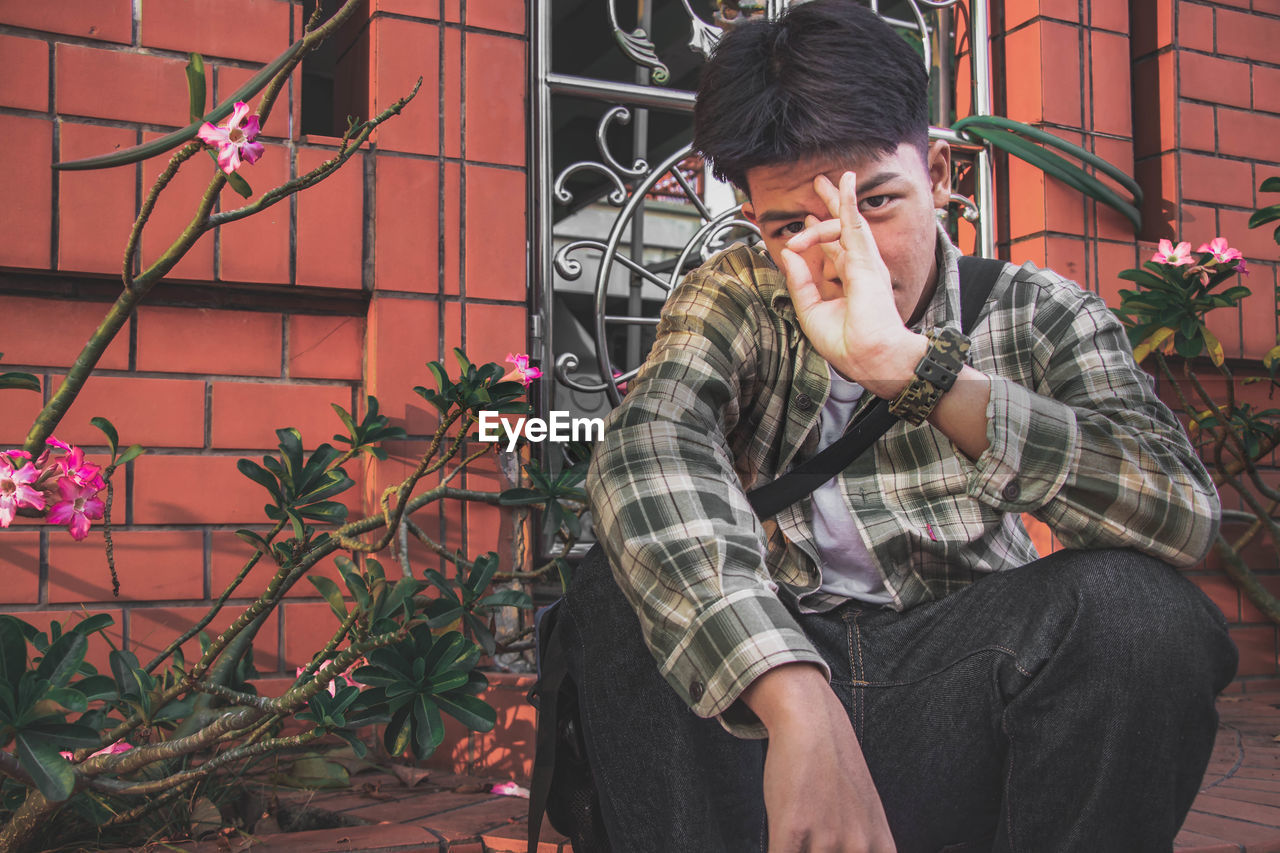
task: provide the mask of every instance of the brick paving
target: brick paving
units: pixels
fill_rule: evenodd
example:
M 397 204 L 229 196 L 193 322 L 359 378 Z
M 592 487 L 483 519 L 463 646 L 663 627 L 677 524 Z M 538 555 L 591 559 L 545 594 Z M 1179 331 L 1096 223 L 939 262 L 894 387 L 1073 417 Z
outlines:
M 521 853 L 525 851 L 527 799 L 487 794 L 492 780 L 433 772 L 428 779 L 410 788 L 391 775 L 363 773 L 354 777 L 351 790 L 308 792 L 279 789 L 281 801 L 331 815 L 350 825 L 337 828 L 277 834 L 180 846 L 189 853 L 234 853 L 251 849 L 256 853 L 365 853 Z M 1280 704 L 1280 692 L 1225 696 L 1219 702 L 1221 727 L 1202 788 L 1174 845 L 1178 853 L 1280 853 Z M 537 853 L 572 853 L 569 842 L 545 824 Z

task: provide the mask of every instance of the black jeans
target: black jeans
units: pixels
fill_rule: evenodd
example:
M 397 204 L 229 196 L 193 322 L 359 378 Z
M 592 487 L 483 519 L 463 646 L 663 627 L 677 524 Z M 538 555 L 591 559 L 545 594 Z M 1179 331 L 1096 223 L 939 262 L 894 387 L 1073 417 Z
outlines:
M 1216 733 L 1215 695 L 1233 678 L 1238 658 L 1221 613 L 1192 583 L 1159 561 L 1128 551 L 1063 551 L 1013 571 L 998 573 L 939 601 L 901 612 L 847 604 L 825 614 L 796 616 L 832 670 L 832 687 L 847 708 L 900 850 L 1086 851 L 1167 851 L 1199 787 Z M 580 565 L 565 605 L 564 624 L 571 675 L 578 684 L 587 748 L 614 852 L 737 853 L 767 848 L 762 790 L 765 741 L 737 739 L 715 722 L 695 716 L 662 679 L 641 638 L 638 622 L 602 559 Z

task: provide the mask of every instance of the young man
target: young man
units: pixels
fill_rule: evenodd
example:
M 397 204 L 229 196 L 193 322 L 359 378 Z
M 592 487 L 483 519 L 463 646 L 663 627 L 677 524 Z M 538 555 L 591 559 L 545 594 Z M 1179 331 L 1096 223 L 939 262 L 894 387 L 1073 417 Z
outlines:
M 704 72 L 695 117 L 695 145 L 749 197 L 742 213 L 761 228 L 763 246 L 730 248 L 690 275 L 670 296 L 649 358 L 596 448 L 587 484 L 595 525 L 610 562 L 581 566 L 567 601 L 565 623 L 591 764 L 613 850 L 707 851 L 1167 850 L 1196 792 L 1216 734 L 1215 695 L 1234 674 L 1235 655 L 1220 612 L 1173 568 L 1204 557 L 1220 517 L 1217 493 L 1178 425 L 1133 360 L 1122 329 L 1099 299 L 1048 271 L 1007 265 L 967 342 L 960 332 L 958 254 L 935 219 L 950 195 L 949 148 L 927 138 L 927 79 L 918 57 L 902 39 L 855 0 L 812 0 L 774 22 L 749 22 L 729 32 Z M 902 422 L 810 497 L 762 521 L 744 496 L 837 439 L 856 412 L 877 397 L 892 400 Z M 1039 560 L 1019 519 L 1025 511 L 1045 520 L 1068 550 Z M 928 384 L 918 376 L 926 357 L 956 379 Z

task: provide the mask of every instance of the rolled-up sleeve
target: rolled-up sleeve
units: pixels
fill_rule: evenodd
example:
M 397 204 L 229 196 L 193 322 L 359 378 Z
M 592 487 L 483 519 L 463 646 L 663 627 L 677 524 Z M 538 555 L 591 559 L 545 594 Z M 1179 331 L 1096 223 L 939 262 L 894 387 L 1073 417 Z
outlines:
M 1072 548 L 1131 547 L 1181 567 L 1195 563 L 1207 553 L 1219 526 L 1220 504 L 1216 488 L 1177 420 L 1154 393 L 1152 379 L 1136 365 L 1122 325 L 1095 294 L 1058 287 L 1051 298 L 1034 299 L 1035 315 L 1020 342 L 1015 334 L 1012 345 L 1032 348 L 1033 375 L 1027 384 L 993 376 L 987 412 L 989 446 L 970 471 L 968 493 L 987 505 L 1006 512 L 1028 512 L 1049 524 L 1063 545 Z M 1040 289 L 1045 273 L 1040 273 L 1022 286 Z
M 828 668 L 776 595 L 765 564 L 765 534 L 738 480 L 726 439 L 738 421 L 744 396 L 754 388 L 760 353 L 770 334 L 764 304 L 734 276 L 705 270 L 690 274 L 672 294 L 665 308 L 649 357 L 620 406 L 607 417 L 604 438 L 596 445 L 586 483 L 595 528 L 621 589 L 636 610 L 647 643 L 663 676 L 695 712 L 704 717 L 724 715 L 755 678 L 777 665 L 802 661 Z M 763 736 L 765 730 L 747 713 L 720 717 L 727 728 L 740 736 Z

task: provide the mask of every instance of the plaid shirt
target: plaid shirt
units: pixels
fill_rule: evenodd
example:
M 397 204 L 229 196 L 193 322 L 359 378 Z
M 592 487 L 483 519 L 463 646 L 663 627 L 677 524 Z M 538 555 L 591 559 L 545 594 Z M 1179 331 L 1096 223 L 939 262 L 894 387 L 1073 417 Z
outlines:
M 802 661 L 828 668 L 778 597 L 780 585 L 808 610 L 824 610 L 842 600 L 816 591 L 821 578 L 808 497 L 763 522 L 753 514 L 744 492 L 773 479 L 817 451 L 819 417 L 830 386 L 827 365 L 802 334 L 781 276 L 763 246 L 729 248 L 689 275 L 669 296 L 650 355 L 596 445 L 587 482 L 595 528 L 663 675 L 698 715 L 715 716 L 739 736 L 763 736 L 764 730 L 734 701 L 758 675 L 783 663 Z M 1207 553 L 1221 513 L 1217 493 L 1174 416 L 1153 394 L 1151 379 L 1135 365 L 1123 328 L 1099 298 L 1049 271 L 1007 265 L 971 335 L 970 364 L 991 378 L 986 450 L 975 464 L 930 424 L 897 424 L 838 477 L 850 512 L 899 610 L 940 598 L 991 572 L 1016 568 L 1038 557 L 1019 516 L 1026 511 L 1047 523 L 1068 548 L 1132 547 L 1177 565 L 1193 564 Z M 938 262 L 942 278 L 920 327 L 961 326 L 957 251 L 940 229 Z

